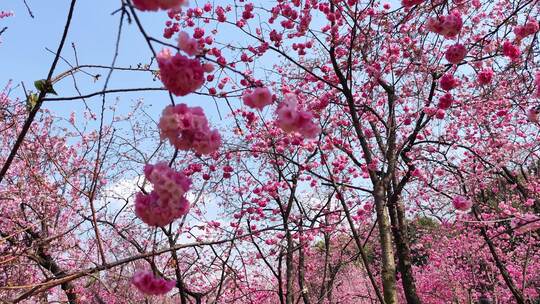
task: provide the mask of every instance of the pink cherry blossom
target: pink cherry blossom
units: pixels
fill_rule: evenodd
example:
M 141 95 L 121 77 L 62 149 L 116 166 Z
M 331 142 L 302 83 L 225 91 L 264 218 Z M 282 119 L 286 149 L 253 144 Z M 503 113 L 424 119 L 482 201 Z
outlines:
M 128 15 L 139 40 L 134 48 L 121 47 L 109 93 L 100 92 L 81 82 L 83 93 L 70 96 L 74 85 L 71 68 L 62 60 L 54 67 L 52 84 L 61 96 L 52 96 L 48 82 L 36 81 L 34 94 L 20 86 L 0 90 L 0 284 L 0 299 L 32 303 L 50 299 L 65 303 L 204 303 L 273 304 L 281 301 L 304 303 L 533 303 L 540 299 L 538 246 L 540 176 L 538 163 L 540 116 L 540 63 L 537 59 L 540 12 L 537 1 L 438 0 L 364 1 L 357 0 L 195 1 L 122 1 L 141 10 L 165 10 L 156 14 Z M 0 12 L 0 38 L 36 36 L 2 17 Z M 44 29 L 29 51 L 32 57 L 46 44 L 56 45 L 62 34 Z M 108 72 L 112 68 L 92 61 L 93 52 L 85 52 L 80 75 Z M 102 39 L 102 31 L 87 31 L 81 36 L 70 25 L 69 40 L 77 44 Z M 93 5 L 91 11 L 76 9 L 72 24 L 81 24 L 83 13 L 102 17 L 111 12 L 109 6 Z M 155 109 L 168 93 L 183 97 L 165 108 L 155 128 Z M 106 95 L 120 100 L 94 107 L 90 98 Z M 220 116 L 221 135 L 214 127 L 208 112 L 213 107 Z M 134 182 L 137 168 L 148 161 L 143 177 Z M 70 47 L 60 42 L 59 56 L 69 56 Z M 150 56 L 158 45 L 170 46 L 154 57 Z M 86 110 L 64 113 L 62 106 L 80 108 Z M 65 11 L 57 11 L 52 18 L 65 19 Z M 357 256 L 363 245 L 369 258 Z M 55 277 L 62 277 L 62 284 L 50 284 Z M 52 8 L 63 7 L 55 1 L 47 1 Z M 130 277 L 131 269 L 147 270 Z M 7 44 L 7 54 L 18 52 Z M 40 69 L 51 70 L 48 60 Z M 167 295 L 152 300 L 147 295 Z
M 434 116 L 436 117 L 434 118 L 440 119 L 444 119 L 445 115 L 446 117 L 446 111 L 445 113 L 444 109 L 437 109 L 437 110 Z
M 472 201 L 463 196 L 458 196 L 460 195 L 453 197 L 452 203 L 455 209 L 462 211 L 466 211 L 470 209 L 472 206 Z
M 457 43 L 448 47 L 445 53 L 445 57 L 447 61 L 453 64 L 459 64 L 465 57 L 467 53 L 467 51 L 465 47 L 461 44 Z
M 433 32 L 444 36 L 447 38 L 453 38 L 458 35 L 462 28 L 463 24 L 460 11 L 454 10 L 448 15 L 444 16 L 434 17 L 428 20 L 427 25 L 426 24 L 428 30 Z
M 132 278 L 132 284 L 140 291 L 145 294 L 150 295 L 160 295 L 165 294 L 172 290 L 176 285 L 176 281 L 172 280 L 167 280 L 163 278 L 159 278 L 155 276 L 152 272 L 148 271 L 138 271 Z
M 509 41 L 505 41 L 502 47 L 503 55 L 510 58 L 513 62 L 514 61 L 520 58 L 521 52 L 518 46 L 517 46 L 513 44 Z
M 217 130 L 211 130 L 206 117 L 202 108 L 198 107 L 189 107 L 185 104 L 181 104 L 174 106 L 167 106 L 163 111 L 162 116 L 159 122 L 160 133 L 162 139 L 168 139 L 171 144 L 176 148 L 182 150 L 188 150 L 192 149 L 198 153 L 203 154 L 209 154 L 219 149 L 221 142 L 221 136 Z
M 133 5 L 138 9 L 144 11 L 152 11 L 173 9 L 177 8 L 184 4 L 187 0 L 133 0 Z
M 424 2 L 424 0 L 402 0 L 401 2 L 404 7 L 412 7 L 416 5 L 418 5 Z
M 297 96 L 289 93 L 285 95 L 284 99 L 278 106 L 276 111 L 277 117 L 277 125 L 283 130 L 288 133 L 297 132 L 308 138 L 314 138 L 320 133 L 320 129 L 313 121 L 313 116 L 310 112 L 300 109 L 297 103 Z
M 145 176 L 148 181 L 153 184 L 153 189 L 150 194 L 138 193 L 135 202 L 135 213 L 142 221 L 151 226 L 164 226 L 169 224 L 176 219 L 188 213 L 189 209 L 189 203 L 184 196 L 189 189 L 192 181 L 182 173 L 174 171 L 165 163 L 159 163 L 155 165 L 146 165 L 144 169 Z
M 479 84 L 484 85 L 491 83 L 492 79 L 494 74 L 492 69 L 491 68 L 487 68 L 482 70 L 477 74 L 477 79 Z
M 199 43 L 197 39 L 193 38 L 187 33 L 183 31 L 182 30 L 179 34 L 178 39 L 178 47 L 187 54 L 191 56 L 193 56 L 197 55 L 201 52 L 200 48 Z
M 446 91 L 449 91 L 459 86 L 459 80 L 458 80 L 451 74 L 444 74 L 440 79 L 439 83 L 441 88 Z
M 454 102 L 454 99 L 451 93 L 447 93 L 442 96 L 441 96 L 439 100 L 438 107 L 440 109 L 445 110 L 451 107 Z
M 160 71 L 159 74 L 161 80 L 167 89 L 176 96 L 185 96 L 199 89 L 205 82 L 204 74 L 205 70 L 199 59 L 191 59 L 178 53 L 172 57 L 171 51 L 165 47 L 158 55 L 157 60 Z
M 262 110 L 266 106 L 272 104 L 272 95 L 269 89 L 264 87 L 265 88 L 257 88 L 252 91 L 248 91 L 242 98 L 245 105 L 251 108 Z
M 514 31 L 517 40 L 521 40 L 529 36 L 533 35 L 539 31 L 540 25 L 539 27 L 539 22 L 533 18 L 531 18 L 527 20 L 527 22 L 522 26 L 515 26 L 513 31 Z

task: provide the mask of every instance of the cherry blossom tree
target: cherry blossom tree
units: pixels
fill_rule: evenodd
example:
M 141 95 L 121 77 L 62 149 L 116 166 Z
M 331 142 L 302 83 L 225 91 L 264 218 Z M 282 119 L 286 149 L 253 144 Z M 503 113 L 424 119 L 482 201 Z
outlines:
M 334 0 L 248 1 L 121 0 L 112 16 L 119 19 L 111 66 L 79 62 L 75 45 L 73 61 L 66 57 L 65 46 L 78 1 L 71 0 L 66 23 L 47 76 L 30 87 L 9 83 L 0 96 L 0 206 L 1 298 L 9 302 L 132 303 L 402 303 L 533 303 L 540 300 L 540 173 L 538 149 L 540 104 L 539 27 L 540 3 L 535 0 L 417 0 L 387 1 Z M 152 57 L 128 67 L 118 65 L 125 28 L 135 29 Z M 155 86 L 111 88 L 111 75 L 122 72 L 143 74 Z M 149 98 L 132 101 L 123 95 L 139 93 L 165 93 L 167 105 L 155 115 L 149 109 L 158 102 Z M 49 103 L 84 103 L 86 111 L 65 117 L 48 109 Z M 163 32 L 150 32 L 143 16 L 163 12 Z M 88 76 L 102 86 L 90 92 L 81 92 L 77 81 Z M 71 78 L 78 95 L 67 96 L 55 88 Z M 87 99 L 101 100 L 99 107 L 88 107 Z M 215 104 L 218 119 L 209 113 Z

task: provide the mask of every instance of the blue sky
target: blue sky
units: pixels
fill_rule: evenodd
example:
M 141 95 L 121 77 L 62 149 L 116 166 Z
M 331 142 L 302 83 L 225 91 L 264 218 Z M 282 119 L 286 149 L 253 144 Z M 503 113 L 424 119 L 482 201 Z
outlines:
M 24 82 L 27 89 L 33 89 L 33 82 L 46 77 L 54 56 L 46 48 L 56 51 L 64 27 L 71 0 L 26 0 L 36 18 L 31 18 L 22 0 L 11 0 L 0 3 L 0 11 L 14 11 L 14 16 L 0 20 L 0 28 L 7 26 L 8 30 L 1 36 L 0 53 L 0 89 L 11 79 L 14 86 Z M 120 14 L 110 15 L 119 7 L 120 1 L 102 0 L 78 0 L 72 23 L 62 56 L 75 65 L 75 60 L 72 43 L 75 43 L 80 64 L 110 65 L 113 57 Z M 151 53 L 145 41 L 134 23 L 130 25 L 125 22 L 117 66 L 124 67 L 135 66 L 139 63 L 150 63 Z M 115 103 L 115 98 L 120 97 L 120 112 L 127 112 L 136 99 L 144 98 L 145 103 L 152 106 L 151 115 L 157 118 L 164 107 L 170 103 L 167 92 L 150 92 L 148 93 L 123 93 L 119 95 L 107 95 L 108 104 Z M 151 73 L 129 72 L 114 72 L 109 87 L 111 89 L 145 87 L 162 87 L 161 81 L 154 81 Z M 166 12 L 149 13 L 138 12 L 147 33 L 160 39 L 166 19 Z M 43 106 L 58 115 L 66 117 L 72 112 L 76 112 L 78 121 L 82 118 L 83 104 L 80 100 L 63 102 L 46 102 Z M 209 98 L 192 95 L 181 98 L 176 98 L 176 102 L 185 102 L 193 106 L 198 105 L 203 107 L 215 126 L 219 123 L 214 102 Z M 95 82 L 92 78 L 82 73 L 76 73 L 78 84 L 83 94 L 97 92 L 102 89 L 107 70 L 88 70 L 89 72 L 102 74 L 100 81 Z M 54 86 L 60 97 L 77 95 L 71 78 L 67 77 Z M 101 96 L 86 100 L 88 104 L 98 115 L 101 105 Z M 126 177 L 127 180 L 108 186 L 112 189 L 134 190 L 125 183 L 134 181 Z M 60 61 L 55 73 L 57 75 L 71 68 L 65 62 Z M 11 92 L 11 97 L 25 98 L 22 86 Z M 209 216 L 216 216 L 217 207 L 209 207 Z M 221 107 L 222 115 L 226 107 Z
M 0 54 L 0 87 L 2 87 L 11 79 L 14 85 L 24 82 L 27 89 L 33 89 L 33 81 L 45 78 L 54 56 L 45 48 L 56 50 L 62 33 L 71 0 L 46 1 L 42 0 L 26 0 L 36 18 L 31 18 L 22 0 L 1 1 L 0 10 L 13 11 L 14 16 L 0 20 L 0 28 L 7 26 L 8 30 L 1 35 Z M 81 0 L 77 2 L 72 25 L 62 55 L 74 65 L 75 61 L 72 43 L 75 43 L 80 64 L 110 65 L 114 54 L 114 47 L 120 15 L 110 15 L 119 8 L 120 1 L 102 0 Z M 125 23 L 117 66 L 127 67 L 149 62 L 151 54 L 142 36 L 134 24 Z M 114 72 L 109 87 L 110 89 L 144 87 L 160 87 L 161 83 L 154 80 L 149 73 L 127 72 Z M 156 110 L 150 112 L 157 117 L 163 107 L 169 103 L 168 93 L 163 92 L 109 95 L 107 99 L 113 101 L 117 96 L 121 96 L 120 105 L 130 106 L 133 100 L 141 97 Z M 139 12 L 145 28 L 150 35 L 160 38 L 167 18 L 165 12 L 144 13 Z M 104 76 L 97 82 L 82 73 L 76 75 L 81 90 L 83 94 L 101 91 L 107 70 L 87 70 L 93 74 L 98 73 Z M 72 111 L 80 113 L 84 108 L 79 100 L 68 102 L 48 102 L 44 106 L 61 115 L 66 115 Z M 190 96 L 177 101 L 203 106 L 210 117 L 216 116 L 214 103 L 208 99 L 201 102 L 200 97 Z M 60 97 L 77 95 L 73 86 L 73 82 L 69 76 L 54 86 Z M 54 75 L 68 70 L 69 66 L 61 60 Z M 99 96 L 89 100 L 90 107 L 96 109 L 101 104 Z M 12 92 L 12 97 L 24 98 L 23 90 L 19 88 Z

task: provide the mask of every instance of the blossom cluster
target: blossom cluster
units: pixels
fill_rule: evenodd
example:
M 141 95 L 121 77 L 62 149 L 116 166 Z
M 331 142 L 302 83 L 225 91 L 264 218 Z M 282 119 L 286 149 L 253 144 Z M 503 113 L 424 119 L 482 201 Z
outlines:
M 522 26 L 515 26 L 513 31 L 516 37 L 516 40 L 521 40 L 527 37 L 528 36 L 533 35 L 537 32 L 538 32 L 540 27 L 538 21 L 532 18 L 531 18 Z
M 272 94 L 268 88 L 257 88 L 252 91 L 248 91 L 243 97 L 243 101 L 245 105 L 251 108 L 262 110 L 266 106 L 272 104 Z
M 440 82 L 440 86 L 443 90 L 448 91 L 449 91 L 459 86 L 459 80 L 458 80 L 451 74 L 444 74 L 441 78 L 439 82 Z
M 468 211 L 472 206 L 472 201 L 463 196 L 458 195 L 453 198 L 452 203 L 455 209 L 462 211 Z
M 421 4 L 424 0 L 402 0 L 402 5 L 405 7 L 409 7 L 409 8 L 414 6 L 417 5 Z
M 150 11 L 165 10 L 178 8 L 182 5 L 186 3 L 186 0 L 133 0 L 133 5 L 138 9 L 144 11 Z
M 191 56 L 194 56 L 200 54 L 201 50 L 199 43 L 197 39 L 193 38 L 187 33 L 183 31 L 182 30 L 179 34 L 178 39 L 178 45 L 179 49 L 183 51 L 187 54 Z
M 145 294 L 152 295 L 160 295 L 165 294 L 174 288 L 177 283 L 173 280 L 166 280 L 163 278 L 159 278 L 153 275 L 153 273 L 149 271 L 139 271 L 133 276 L 132 280 L 132 284 L 140 291 Z
M 277 117 L 277 123 L 280 128 L 286 132 L 290 133 L 293 132 L 297 132 L 307 138 L 315 138 L 320 132 L 320 128 L 313 121 L 313 114 L 300 108 L 297 103 L 297 95 L 288 93 L 290 94 L 285 94 L 284 101 L 279 104 L 276 111 Z
M 455 64 L 459 64 L 465 57 L 467 53 L 467 51 L 465 47 L 461 44 L 457 43 L 447 48 L 445 55 L 446 60 L 450 63 Z
M 521 52 L 518 46 L 514 45 L 513 43 L 509 41 L 505 41 L 502 46 L 502 49 L 503 55 L 509 58 L 513 61 L 514 61 L 518 60 L 521 54 Z
M 176 219 L 186 214 L 189 210 L 189 203 L 184 195 L 189 189 L 191 184 L 191 180 L 183 174 L 172 169 L 165 163 L 159 163 L 155 165 L 145 165 L 144 170 L 146 179 L 153 184 L 154 190 L 149 194 L 138 193 L 135 202 L 135 210 L 136 214 L 142 221 L 151 226 L 164 226 L 170 224 Z
M 438 107 L 440 109 L 445 110 L 450 108 L 454 102 L 454 98 L 453 97 L 450 93 L 447 93 L 442 96 L 441 96 L 439 100 Z
M 494 74 L 492 69 L 491 68 L 487 68 L 480 71 L 477 76 L 478 83 L 481 85 L 486 85 L 490 83 L 491 83 Z
M 447 38 L 453 38 L 457 36 L 460 32 L 462 28 L 463 24 L 461 15 L 459 11 L 455 10 L 450 13 L 449 15 L 430 18 L 427 23 L 427 29 L 432 32 L 439 34 Z
M 176 96 L 185 96 L 199 89 L 205 83 L 204 72 L 212 72 L 213 66 L 208 64 L 202 65 L 199 59 L 192 59 L 178 53 L 173 56 L 168 48 L 164 48 L 157 56 L 157 60 L 160 71 L 159 75 L 161 80 L 167 89 Z
M 221 144 L 221 136 L 217 130 L 211 130 L 209 126 L 208 121 L 201 107 L 189 107 L 185 104 L 179 104 L 175 106 L 167 106 L 163 111 L 162 116 L 159 122 L 160 133 L 162 139 L 168 139 L 171 144 L 176 148 L 180 150 L 193 150 L 198 153 L 203 154 L 209 154 L 217 150 Z

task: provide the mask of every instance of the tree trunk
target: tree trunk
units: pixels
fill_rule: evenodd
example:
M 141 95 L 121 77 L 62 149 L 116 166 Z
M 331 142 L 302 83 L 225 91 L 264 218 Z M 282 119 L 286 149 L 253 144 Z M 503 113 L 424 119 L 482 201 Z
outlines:
M 50 255 L 45 252 L 43 247 L 40 246 L 37 251 L 37 257 L 38 257 L 37 261 L 41 266 L 49 271 L 57 277 L 65 275 L 66 273 L 53 259 Z M 70 282 L 65 282 L 61 284 L 61 288 L 65 293 L 70 304 L 78 304 L 77 297 L 74 287 Z
M 383 286 L 383 295 L 386 304 L 397 304 L 396 272 L 396 268 L 395 263 L 392 242 L 392 238 L 389 220 L 384 198 L 384 188 L 380 185 L 376 185 L 374 194 L 376 214 L 377 214 L 379 233 L 379 239 L 381 247 L 382 260 L 382 269 L 381 274 Z
M 388 203 L 390 217 L 392 224 L 392 230 L 396 246 L 396 251 L 398 259 L 398 269 L 401 275 L 402 284 L 407 303 L 410 304 L 417 304 L 421 303 L 417 293 L 415 282 L 412 270 L 410 247 L 410 240 L 409 240 L 407 224 L 405 218 L 403 205 L 398 201 L 394 201 Z
M 294 301 L 293 278 L 294 280 L 293 272 L 294 268 L 293 253 L 293 248 L 294 246 L 291 234 L 287 226 L 286 237 L 287 242 L 286 257 L 286 304 L 292 304 Z

